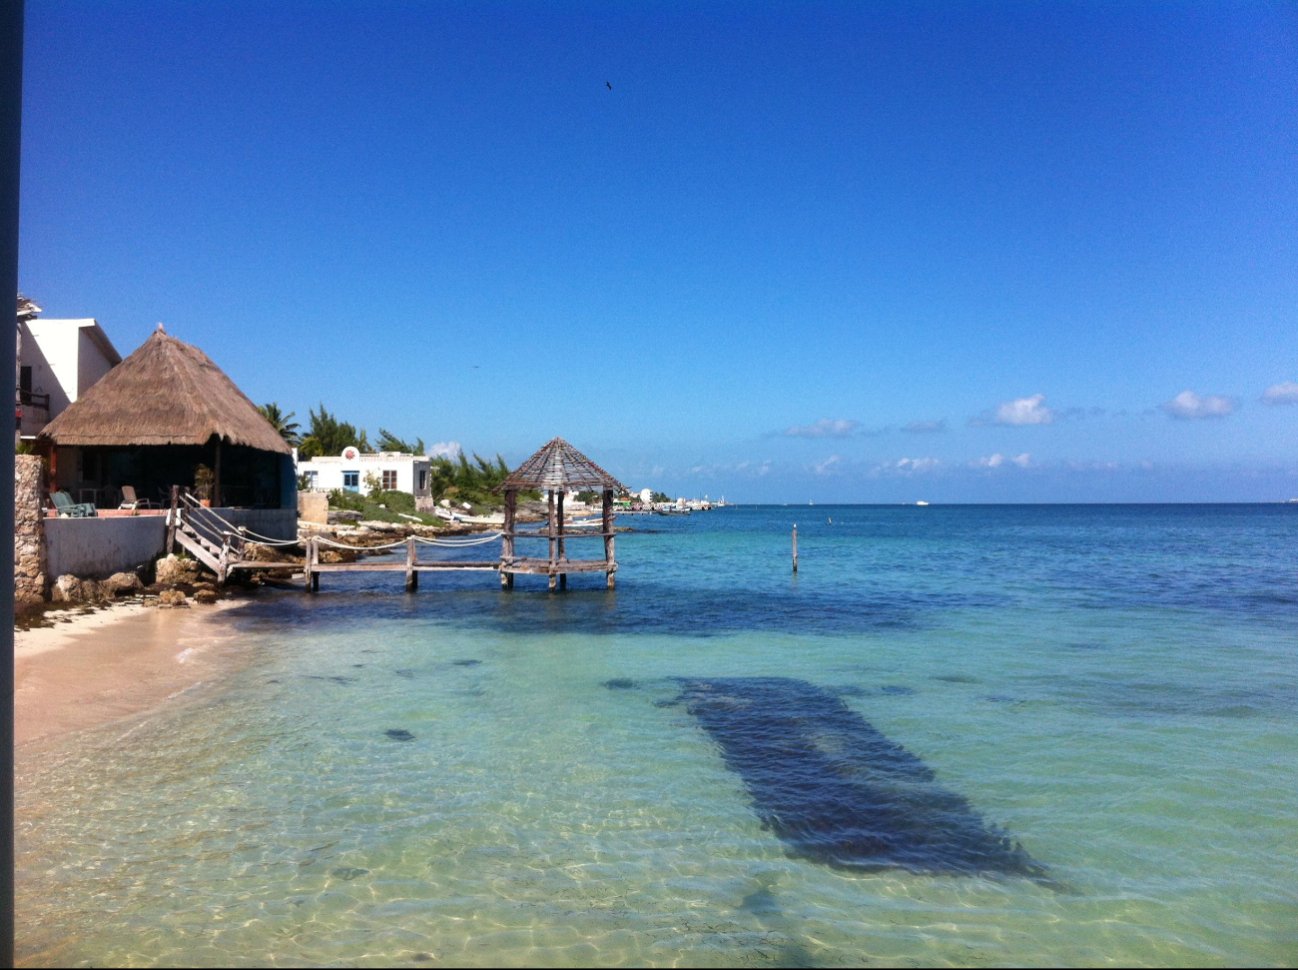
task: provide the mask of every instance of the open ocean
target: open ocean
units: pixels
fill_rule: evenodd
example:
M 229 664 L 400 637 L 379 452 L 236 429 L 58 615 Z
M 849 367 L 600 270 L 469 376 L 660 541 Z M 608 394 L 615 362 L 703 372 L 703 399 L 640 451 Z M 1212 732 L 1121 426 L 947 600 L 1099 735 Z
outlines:
M 504 594 L 494 575 L 421 576 L 419 592 L 404 594 L 401 573 L 323 575 L 320 593 L 266 591 L 229 618 L 234 644 L 252 649 L 251 663 L 135 722 L 77 736 L 17 781 L 17 953 L 24 966 L 758 966 L 1294 966 L 1298 959 L 1298 505 L 1028 506 L 737 506 L 684 516 L 619 517 L 617 590 L 605 591 L 602 576 L 572 575 L 567 593 L 548 593 L 544 578 L 523 576 Z M 598 541 L 573 540 L 570 555 L 596 555 Z M 791 527 L 798 525 L 799 573 L 791 573 Z

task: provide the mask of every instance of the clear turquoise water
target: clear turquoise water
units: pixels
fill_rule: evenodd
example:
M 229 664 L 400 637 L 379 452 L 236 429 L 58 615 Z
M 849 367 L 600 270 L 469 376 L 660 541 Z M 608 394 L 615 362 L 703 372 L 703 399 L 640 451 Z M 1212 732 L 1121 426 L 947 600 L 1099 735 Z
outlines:
M 736 507 L 684 517 L 624 518 L 617 591 L 580 575 L 559 595 L 527 576 L 508 594 L 488 575 L 424 577 L 419 593 L 402 593 L 400 574 L 325 575 L 320 595 L 274 592 L 234 615 L 234 639 L 254 652 L 247 667 L 131 725 L 79 736 L 18 782 L 17 953 L 29 965 L 116 966 L 1295 966 L 1298 954 L 1298 506 Z M 794 856 L 760 821 L 743 782 L 683 705 L 671 705 L 678 677 L 792 677 L 836 692 L 863 719 L 922 760 L 990 824 L 1003 828 L 1048 869 L 1063 891 L 1017 876 L 845 872 Z M 800 572 L 790 572 L 790 528 L 798 524 Z

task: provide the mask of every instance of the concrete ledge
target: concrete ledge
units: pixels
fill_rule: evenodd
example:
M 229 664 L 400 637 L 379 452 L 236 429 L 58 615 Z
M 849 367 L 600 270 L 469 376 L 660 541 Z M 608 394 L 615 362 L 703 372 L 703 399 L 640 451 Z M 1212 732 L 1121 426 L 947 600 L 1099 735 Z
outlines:
M 46 543 L 46 573 L 52 580 L 64 574 L 71 574 L 81 578 L 103 578 L 122 571 L 130 571 L 151 563 L 164 553 L 166 537 L 166 510 L 141 510 L 138 515 L 118 510 L 104 510 L 118 513 L 87 518 L 48 517 L 43 521 Z M 260 537 L 275 541 L 297 539 L 297 514 L 295 509 L 243 509 L 217 508 L 211 510 L 236 528 L 243 527 Z
M 162 553 L 165 542 L 166 526 L 164 516 L 68 518 L 47 518 L 44 522 L 47 562 L 46 573 L 52 580 L 64 574 L 70 574 L 83 578 L 103 578 L 118 572 L 129 571 L 150 563 Z

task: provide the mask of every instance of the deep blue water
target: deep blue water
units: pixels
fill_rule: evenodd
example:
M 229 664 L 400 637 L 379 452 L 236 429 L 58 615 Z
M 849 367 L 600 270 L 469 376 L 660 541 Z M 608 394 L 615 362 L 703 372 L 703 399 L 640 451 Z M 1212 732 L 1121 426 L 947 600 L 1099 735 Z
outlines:
M 25 780 L 20 795 L 19 941 L 29 965 L 918 965 L 1293 965 L 1298 959 L 1294 873 L 1298 854 L 1298 506 L 734 506 L 700 514 L 619 518 L 617 590 L 605 591 L 602 575 L 574 575 L 562 594 L 527 576 L 506 594 L 490 574 L 423 576 L 418 593 L 403 593 L 400 574 L 325 574 L 320 594 L 264 593 L 229 621 L 246 662 L 237 672 L 135 724 L 80 736 Z M 791 570 L 791 531 L 797 524 L 799 569 Z

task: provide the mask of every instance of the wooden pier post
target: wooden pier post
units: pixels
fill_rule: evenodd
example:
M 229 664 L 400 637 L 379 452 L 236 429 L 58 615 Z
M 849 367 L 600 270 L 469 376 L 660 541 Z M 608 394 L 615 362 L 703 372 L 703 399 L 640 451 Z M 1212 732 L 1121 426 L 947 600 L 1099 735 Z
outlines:
M 319 588 L 319 573 L 315 568 L 319 561 L 319 540 L 317 536 L 312 536 L 307 541 L 304 559 L 304 569 L 305 591 L 309 593 L 317 592 Z
M 559 563 L 566 558 L 566 551 L 564 538 L 565 492 L 561 489 L 557 494 L 556 530 L 557 534 L 556 547 L 556 553 L 554 565 L 557 569 Z M 567 574 L 561 571 L 558 576 L 560 590 L 566 590 L 567 582 Z
M 220 551 L 218 560 L 217 581 L 218 586 L 223 586 L 228 578 L 232 550 L 231 549 L 231 540 L 229 535 L 224 535 L 222 541 L 222 546 Z
M 615 589 L 615 578 L 616 564 L 614 556 L 614 539 L 613 494 L 611 489 L 605 488 L 602 493 L 602 508 L 601 529 L 603 533 L 606 570 L 606 588 L 610 590 Z
M 555 522 L 556 498 L 554 489 L 549 489 L 547 493 L 548 499 L 547 513 L 548 541 L 548 587 L 550 591 L 555 591 L 557 583 L 557 576 L 555 572 L 555 567 L 557 559 L 557 531 Z
M 502 543 L 500 569 L 500 579 L 502 590 L 513 590 L 514 576 L 511 570 L 515 556 L 515 527 L 517 496 L 516 491 L 510 490 L 505 494 L 505 502 L 504 521 L 502 527 Z
M 414 535 L 409 535 L 406 541 L 406 549 L 407 555 L 405 581 L 405 591 L 409 593 L 417 590 L 418 582 L 418 574 L 415 568 L 416 556 L 416 545 Z
M 795 575 L 798 571 L 798 558 L 797 535 L 797 527 L 795 522 L 792 529 L 792 571 Z

